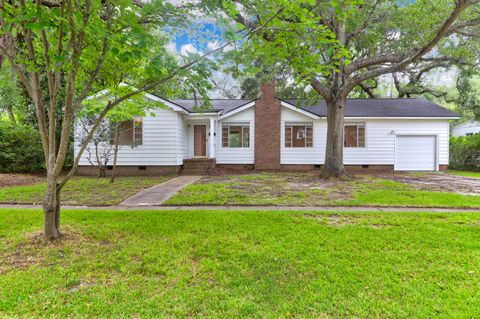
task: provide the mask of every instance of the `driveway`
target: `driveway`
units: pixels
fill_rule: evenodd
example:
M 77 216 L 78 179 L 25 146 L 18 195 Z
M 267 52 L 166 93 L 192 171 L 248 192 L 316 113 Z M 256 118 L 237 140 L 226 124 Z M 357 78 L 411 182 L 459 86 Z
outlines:
M 468 195 L 480 195 L 480 178 L 475 178 L 459 176 L 440 172 L 438 173 L 398 173 L 386 175 L 382 177 L 396 181 L 406 183 L 411 185 L 415 188 L 421 190 L 434 191 L 438 191 Z

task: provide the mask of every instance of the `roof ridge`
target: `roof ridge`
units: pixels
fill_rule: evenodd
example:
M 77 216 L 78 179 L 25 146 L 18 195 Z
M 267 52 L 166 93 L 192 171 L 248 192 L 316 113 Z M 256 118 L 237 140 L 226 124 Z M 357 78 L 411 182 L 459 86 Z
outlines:
M 217 99 L 208 99 L 211 100 L 220 100 L 237 101 L 247 100 L 252 101 L 256 99 L 233 99 L 223 98 L 219 98 Z M 172 99 L 175 100 L 179 100 L 194 101 L 195 99 Z M 202 99 L 197 99 L 199 101 Z

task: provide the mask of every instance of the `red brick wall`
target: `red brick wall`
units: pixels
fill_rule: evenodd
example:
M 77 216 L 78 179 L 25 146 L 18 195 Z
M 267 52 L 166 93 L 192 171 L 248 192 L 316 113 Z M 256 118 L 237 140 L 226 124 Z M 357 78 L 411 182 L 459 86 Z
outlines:
M 439 165 L 439 170 L 442 171 L 446 171 L 448 169 L 448 165 Z
M 255 169 L 266 170 L 277 170 L 281 168 L 280 161 L 280 135 L 281 121 L 280 114 L 281 110 L 280 102 L 275 96 L 275 82 L 273 81 L 261 85 L 261 90 L 260 97 L 255 104 L 255 159 Z

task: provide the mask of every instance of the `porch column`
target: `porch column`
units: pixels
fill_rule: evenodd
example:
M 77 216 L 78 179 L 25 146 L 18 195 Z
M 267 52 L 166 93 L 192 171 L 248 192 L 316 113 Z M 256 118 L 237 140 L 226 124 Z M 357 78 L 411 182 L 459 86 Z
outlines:
M 215 121 L 214 117 L 211 117 L 210 120 L 210 128 L 209 151 L 209 158 L 215 158 Z

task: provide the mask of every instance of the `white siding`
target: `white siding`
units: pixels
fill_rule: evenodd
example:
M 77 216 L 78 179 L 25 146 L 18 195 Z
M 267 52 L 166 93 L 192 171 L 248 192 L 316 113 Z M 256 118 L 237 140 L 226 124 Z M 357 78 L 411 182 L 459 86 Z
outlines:
M 438 164 L 443 165 L 447 165 L 449 160 L 449 124 L 448 120 L 416 120 L 412 119 L 398 120 L 349 120 L 347 117 L 346 122 L 364 122 L 366 127 L 366 146 L 363 148 L 344 148 L 344 164 L 349 165 L 394 165 L 395 157 L 395 134 L 428 135 L 433 135 L 438 137 Z M 304 115 L 286 108 L 282 108 L 281 123 L 281 164 L 323 164 L 325 159 L 325 153 L 327 126 L 325 119 L 314 120 Z M 286 148 L 284 145 L 284 128 L 285 122 L 313 122 L 313 148 Z
M 176 129 L 177 134 L 176 153 L 176 157 L 177 165 L 183 165 L 183 160 L 188 157 L 188 130 L 187 121 L 182 113 L 177 113 L 177 131 Z
M 365 122 L 366 138 L 366 146 L 363 148 L 344 148 L 344 163 L 347 165 L 372 165 L 376 164 L 381 165 L 393 165 L 395 160 L 395 135 L 433 135 L 438 137 L 438 157 L 440 166 L 448 164 L 449 152 L 449 124 L 447 120 L 415 120 L 409 119 L 407 120 L 365 120 L 367 121 L 356 120 L 353 122 Z
M 122 146 L 119 152 L 118 165 L 130 166 L 149 165 L 167 166 L 182 165 L 184 159 L 193 157 L 193 124 L 199 124 L 205 122 L 208 131 L 209 120 L 187 120 L 183 114 L 167 109 L 157 109 L 154 117 L 148 116 L 144 118 L 143 127 L 143 145 L 133 148 L 126 146 Z M 366 136 L 366 146 L 362 148 L 345 148 L 344 153 L 344 164 L 349 165 L 394 165 L 395 159 L 395 135 L 432 135 L 437 137 L 438 143 L 437 156 L 439 165 L 448 165 L 449 149 L 449 120 L 367 119 L 369 120 L 352 120 L 352 122 L 365 122 Z M 289 109 L 282 107 L 280 140 L 281 146 L 281 164 L 324 164 L 327 124 L 325 119 L 314 119 Z M 221 164 L 254 164 L 254 109 L 253 107 L 216 122 L 216 163 Z M 313 123 L 313 148 L 285 148 L 284 143 L 284 128 L 285 122 L 308 122 Z M 250 122 L 250 148 L 222 148 L 222 126 L 223 122 Z M 89 165 L 86 154 L 81 158 L 80 165 Z M 75 142 L 75 156 L 78 152 L 79 145 Z M 207 155 L 209 145 L 207 140 Z
M 281 160 L 281 164 L 320 164 L 324 163 L 325 153 L 326 139 L 327 125 L 325 120 L 313 119 L 298 112 L 289 109 L 283 106 L 281 109 Z M 305 122 L 313 123 L 313 147 L 296 148 L 292 147 L 285 147 L 285 122 Z
M 216 160 L 217 164 L 254 164 L 254 111 L 253 107 L 252 107 L 245 110 L 224 119 L 217 122 L 216 135 Z M 250 122 L 250 148 L 226 148 L 222 147 L 222 122 Z
M 139 166 L 143 165 L 162 166 L 171 166 L 178 165 L 177 152 L 177 127 L 178 123 L 177 112 L 167 109 L 158 109 L 154 111 L 155 116 L 146 116 L 143 120 L 143 145 L 133 148 L 129 146 L 121 146 L 119 150 L 118 158 L 117 162 L 119 166 Z M 86 152 L 84 152 L 80 161 L 79 165 L 90 165 L 88 161 Z M 75 142 L 74 154 L 78 154 L 79 146 Z
M 479 133 L 480 131 L 480 122 L 472 121 L 467 121 L 453 126 L 452 131 L 452 136 L 458 137 L 461 136 L 466 136 L 466 134 L 472 134 Z

